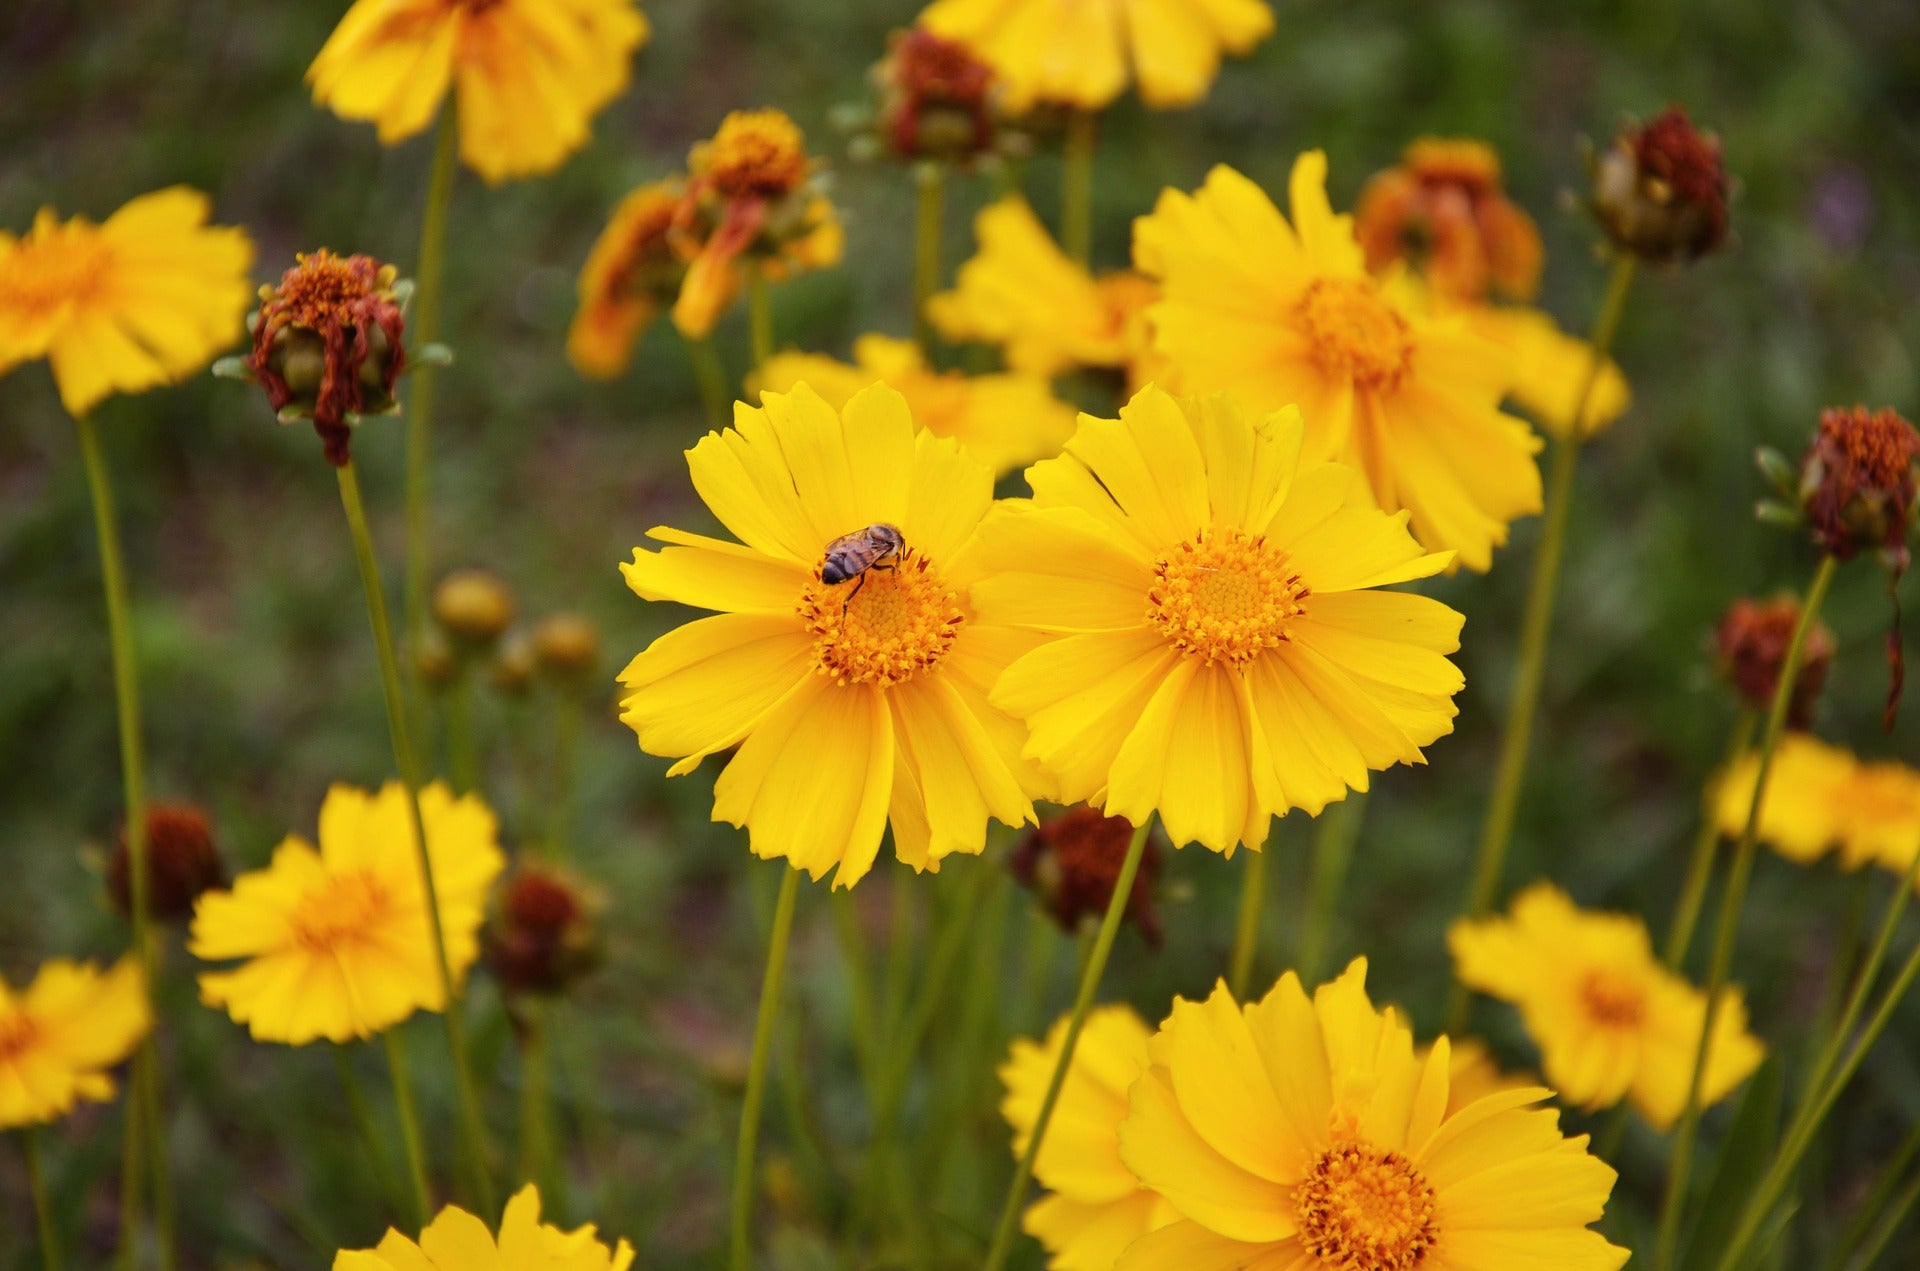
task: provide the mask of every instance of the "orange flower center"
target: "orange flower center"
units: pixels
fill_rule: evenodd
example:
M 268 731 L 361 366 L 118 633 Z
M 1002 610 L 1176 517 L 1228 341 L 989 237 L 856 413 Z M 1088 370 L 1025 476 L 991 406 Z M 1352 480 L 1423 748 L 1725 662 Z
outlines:
M 19 244 L 16 250 L 0 258 L 0 309 L 5 310 L 8 325 L 41 323 L 58 318 L 72 306 L 83 304 L 94 296 L 110 271 L 112 252 L 104 240 L 89 227 L 69 224 L 38 233 Z
M 1398 1153 L 1380 1150 L 1361 1140 L 1338 1144 L 1316 1158 L 1295 1193 L 1300 1243 L 1325 1266 L 1350 1271 L 1408 1271 L 1420 1265 L 1438 1237 L 1434 1189 L 1412 1163 Z
M 1579 987 L 1579 1000 L 1590 1021 L 1599 1027 L 1613 1029 L 1633 1029 L 1640 1025 L 1647 1013 L 1647 995 L 1645 986 L 1639 979 L 1616 969 L 1598 968 L 1588 973 Z
M 1240 666 L 1287 640 L 1289 623 L 1304 611 L 1303 602 L 1310 594 L 1284 551 L 1268 546 L 1263 537 L 1236 530 L 1204 531 L 1157 560 L 1147 606 L 1147 621 L 1184 652 L 1209 664 L 1224 660 Z
M 1393 391 L 1410 369 L 1414 341 L 1407 321 L 1382 295 L 1376 283 L 1366 278 L 1321 278 L 1309 285 L 1296 310 L 1309 344 L 1310 356 L 1328 377 L 1350 379 L 1359 386 L 1380 391 Z
M 826 584 L 816 575 L 803 591 L 797 612 L 815 639 L 816 669 L 841 684 L 874 684 L 885 687 L 905 681 L 935 667 L 949 652 L 965 619 L 956 594 L 925 559 L 909 546 L 892 565 L 877 566 L 837 584 Z
M 320 888 L 303 897 L 299 910 L 289 918 L 294 937 L 302 947 L 314 952 L 327 952 L 363 937 L 371 926 L 391 908 L 393 898 L 386 884 L 367 870 L 360 870 L 333 876 Z
M 790 118 L 778 110 L 738 111 L 728 115 L 696 161 L 696 166 L 719 193 L 730 198 L 777 198 L 796 189 L 806 177 L 807 165 L 803 134 Z
M 1497 154 L 1491 146 L 1473 139 L 1418 138 L 1405 149 L 1404 156 L 1406 165 L 1417 179 L 1431 184 L 1457 186 L 1477 195 L 1498 191 L 1501 182 L 1501 166 Z
M 23 1011 L 0 1019 L 0 1063 L 8 1062 L 27 1051 L 37 1039 L 37 1028 L 33 1019 Z
M 392 287 L 397 271 L 391 266 L 383 266 L 363 255 L 342 257 L 324 248 L 312 253 L 298 255 L 296 267 L 285 272 L 279 285 L 269 293 L 277 303 L 275 314 L 280 322 L 319 330 L 332 323 L 353 324 L 359 319 L 355 306 L 371 297 L 383 297 Z

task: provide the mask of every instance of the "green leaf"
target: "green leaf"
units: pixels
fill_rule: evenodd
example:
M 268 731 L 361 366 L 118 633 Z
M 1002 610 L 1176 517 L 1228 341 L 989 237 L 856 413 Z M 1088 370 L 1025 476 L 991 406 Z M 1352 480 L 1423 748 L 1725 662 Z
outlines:
M 1779 1133 L 1783 1080 L 1777 1055 L 1771 1055 L 1753 1077 L 1721 1147 L 1706 1195 L 1698 1208 L 1680 1271 L 1712 1271 L 1760 1178 L 1771 1161 Z

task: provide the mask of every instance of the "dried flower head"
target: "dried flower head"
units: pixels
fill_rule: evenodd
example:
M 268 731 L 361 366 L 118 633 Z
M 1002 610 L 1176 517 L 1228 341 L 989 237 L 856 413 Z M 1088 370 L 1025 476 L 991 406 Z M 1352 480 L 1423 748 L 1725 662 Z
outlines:
M 513 622 L 516 605 L 511 591 L 499 577 L 487 570 L 465 569 L 448 574 L 437 586 L 432 597 L 432 612 L 435 620 L 450 638 L 463 648 L 485 649 L 493 645 Z
M 1029 829 L 1008 863 L 1015 877 L 1032 891 L 1045 909 L 1068 933 L 1076 932 L 1086 919 L 1098 920 L 1108 909 L 1135 827 L 1122 817 L 1106 815 L 1084 804 Z M 1129 897 L 1126 917 L 1134 923 L 1151 947 L 1159 947 L 1163 931 L 1152 908 L 1152 885 L 1162 866 L 1158 844 L 1150 839 L 1143 855 L 1136 884 Z
M 1543 260 L 1541 237 L 1533 219 L 1505 195 L 1499 158 L 1490 146 L 1476 140 L 1421 138 L 1407 146 L 1400 164 L 1376 174 L 1363 189 L 1355 216 L 1355 228 L 1370 270 L 1378 272 L 1398 261 L 1408 261 L 1451 300 L 1480 301 L 1492 290 L 1512 300 L 1527 301 L 1537 293 Z
M 964 44 L 916 27 L 890 35 L 888 55 L 874 70 L 881 96 L 880 131 L 889 151 L 904 158 L 970 159 L 993 149 L 996 118 L 991 104 L 994 76 L 991 68 Z
M 484 932 L 482 955 L 489 970 L 508 993 L 557 994 L 599 965 L 601 949 L 594 913 L 596 907 L 583 888 L 559 870 L 537 864 L 523 863 L 502 891 L 495 914 Z
M 532 638 L 532 651 L 538 670 L 558 683 L 577 686 L 593 674 L 600 657 L 600 635 L 597 625 L 589 618 L 578 613 L 564 612 L 548 616 L 535 627 Z
M 1801 612 L 1800 602 L 1789 595 L 1770 600 L 1737 599 L 1728 607 L 1715 632 L 1715 655 L 1722 676 L 1751 709 L 1766 710 L 1772 701 Z M 1814 705 L 1821 691 L 1836 650 L 1834 635 L 1824 624 L 1816 623 L 1805 638 L 1788 714 L 1789 727 L 1803 730 L 1810 726 Z
M 1652 120 L 1626 129 L 1590 164 L 1592 212 L 1613 245 L 1650 263 L 1678 263 L 1693 260 L 1718 248 L 1728 235 L 1730 186 L 1718 137 L 1695 127 L 1682 107 L 1671 105 Z
M 147 911 L 151 918 L 163 922 L 187 919 L 201 893 L 227 886 L 227 874 L 204 811 L 192 804 L 155 803 L 146 811 Z M 124 828 L 107 865 L 106 886 L 116 908 L 124 915 L 132 915 L 131 861 Z

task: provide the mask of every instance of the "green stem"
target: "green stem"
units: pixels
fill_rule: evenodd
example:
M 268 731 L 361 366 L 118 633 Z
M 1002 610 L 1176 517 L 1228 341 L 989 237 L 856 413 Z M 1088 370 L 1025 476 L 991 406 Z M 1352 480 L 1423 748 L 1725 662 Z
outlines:
M 374 1117 L 345 1046 L 330 1046 L 350 1114 L 362 1139 L 376 1186 L 385 1200 L 393 1204 L 398 1193 Z
M 57 1233 L 53 1220 L 44 1175 L 39 1132 L 38 1127 L 28 1127 L 23 1134 L 26 1167 L 45 1271 L 60 1271 L 62 1263 Z
M 732 392 L 718 351 L 710 338 L 682 337 L 700 396 L 707 422 L 711 428 L 723 428 L 728 421 Z
M 774 324 L 769 289 L 764 270 L 756 263 L 747 265 L 747 276 L 750 336 L 754 371 L 759 372 L 774 355 L 775 347 Z
M 393 753 L 405 788 L 416 861 L 421 874 L 437 971 L 444 1001 L 441 1015 L 453 1060 L 461 1121 L 474 1175 L 475 1198 L 482 1213 L 495 1212 L 487 1138 L 472 1077 L 460 1001 L 447 952 L 444 924 L 419 798 L 421 783 L 382 584 L 355 469 L 351 461 L 337 469 L 339 488 L 361 578 L 377 654 Z
M 1364 792 L 1351 792 L 1343 802 L 1324 810 L 1316 825 L 1309 901 L 1294 968 L 1304 984 L 1318 984 L 1332 937 L 1334 922 L 1368 797 Z
M 463 658 L 444 694 L 444 704 L 449 766 L 452 783 L 457 794 L 465 794 L 475 791 L 479 785 L 479 759 L 472 718 L 471 673 Z
M 1082 973 L 1074 1007 L 1061 1050 L 1033 1126 L 1008 1191 L 982 1271 L 1001 1271 L 1010 1253 L 1020 1213 L 1026 1197 L 1034 1165 L 1072 1061 L 1082 1028 L 1097 992 L 1132 891 L 1152 825 L 1151 816 L 1135 830 L 1093 948 Z
M 1872 1239 L 1861 1248 L 1857 1265 L 1863 1268 L 1870 1268 L 1878 1264 L 1881 1255 L 1920 1200 L 1920 1177 L 1915 1177 L 1901 1192 L 1897 1199 L 1888 1207 L 1885 1218 L 1874 1233 Z M 1837 1259 L 1832 1265 L 1837 1271 L 1843 1264 Z
M 730 1265 L 733 1271 L 750 1271 L 752 1260 L 752 1216 L 754 1207 L 757 1141 L 765 1092 L 768 1063 L 778 1012 L 778 1003 L 793 923 L 800 874 L 789 866 L 784 873 L 775 909 L 738 1134 L 732 1193 L 730 1232 Z
M 154 1216 L 162 1271 L 174 1271 L 178 1263 L 177 1214 L 166 1157 L 165 1123 L 162 1118 L 159 1082 L 159 1052 L 156 1046 L 149 1045 L 133 1071 L 139 1087 L 137 1094 L 142 1106 L 142 1124 L 146 1131 L 149 1166 L 152 1182 Z
M 536 1000 L 525 1003 L 521 1042 L 522 1072 L 520 1117 L 519 1172 L 520 1178 L 538 1183 L 542 1196 L 557 1204 L 559 1187 L 556 1183 L 551 1088 L 550 1028 L 546 1004 Z M 553 1208 L 548 1221 L 561 1222 L 565 1217 Z
M 1558 575 L 1565 548 L 1573 486 L 1586 411 L 1617 331 L 1634 275 L 1634 257 L 1623 253 L 1616 260 L 1591 337 L 1591 354 L 1568 434 L 1555 443 L 1544 503 L 1545 524 L 1536 553 L 1493 790 L 1483 826 L 1467 908 L 1469 917 L 1484 917 L 1496 902 L 1523 786 L 1546 661 Z M 1456 982 L 1451 992 L 1446 1031 L 1457 1034 L 1465 1023 L 1469 998 L 1465 986 Z
M 1229 989 L 1236 1001 L 1244 1001 L 1248 982 L 1252 971 L 1266 899 L 1268 863 L 1267 851 L 1249 849 L 1249 857 L 1243 869 L 1234 943 L 1229 964 Z
M 146 1141 L 140 1099 L 130 1096 L 124 1101 L 125 1113 L 122 1144 L 120 1239 L 115 1261 L 120 1271 L 136 1271 L 139 1262 L 138 1251 L 139 1217 L 146 1156 L 144 1145 Z M 134 1061 L 136 1069 L 141 1062 L 141 1052 L 137 1052 Z
M 395 1109 L 403 1143 L 417 1225 L 422 1230 L 432 1219 L 432 1203 L 421 1126 L 415 1102 L 406 1051 L 398 1026 L 388 1028 L 383 1036 L 393 1089 Z
M 556 693 L 553 716 L 554 758 L 554 779 L 548 849 L 551 860 L 565 860 L 571 848 L 571 829 L 577 778 L 577 757 L 581 707 L 580 699 L 565 686 Z
M 1705 809 L 1691 852 L 1689 867 L 1664 950 L 1663 961 L 1667 968 L 1678 971 L 1686 959 L 1711 877 L 1719 838 L 1718 821 L 1713 809 Z M 1750 708 L 1740 711 L 1726 753 L 1718 772 L 1724 774 L 1747 752 L 1757 725 L 1757 712 Z
M 1852 1263 L 1855 1253 L 1860 1250 L 1883 1215 L 1900 1212 L 1888 1207 L 1903 1176 L 1920 1152 L 1920 1125 L 1915 1125 L 1889 1162 L 1878 1169 L 1873 1189 L 1860 1204 L 1841 1235 L 1827 1264 L 1828 1271 L 1842 1271 Z M 1862 1260 L 1862 1265 L 1872 1265 L 1872 1258 Z
M 942 275 L 942 251 L 945 198 L 945 169 L 941 163 L 930 161 L 919 164 L 915 170 L 917 194 L 914 288 L 914 330 L 921 353 L 931 367 L 934 350 L 934 333 L 928 313 L 928 302 L 940 286 Z
M 1696 1044 L 1687 1096 L 1675 1135 L 1653 1261 L 1654 1271 L 1670 1271 L 1675 1259 L 1701 1113 L 1701 1091 L 1717 1020 L 1730 973 L 1742 909 L 1752 870 L 1759 820 L 1776 747 L 1786 722 L 1806 640 L 1837 571 L 1837 559 L 1823 555 L 1787 648 L 1763 730 L 1754 787 L 1746 819 L 1734 853 L 1717 919 L 1709 969 L 1705 987 L 1706 1001 L 1700 1038 Z
M 407 413 L 405 512 L 407 539 L 405 607 L 405 630 L 410 646 L 417 646 L 424 633 L 431 556 L 429 536 L 429 474 L 431 463 L 431 431 L 438 370 L 425 364 L 412 373 Z M 455 99 L 450 95 L 440 115 L 422 223 L 408 340 L 417 349 L 438 339 L 439 333 L 446 223 L 456 173 L 458 132 Z
M 1092 186 L 1097 133 L 1097 118 L 1092 111 L 1076 109 L 1069 114 L 1063 159 L 1061 211 L 1062 224 L 1061 233 L 1062 247 L 1070 259 L 1083 267 L 1088 266 L 1091 258 L 1092 228 Z

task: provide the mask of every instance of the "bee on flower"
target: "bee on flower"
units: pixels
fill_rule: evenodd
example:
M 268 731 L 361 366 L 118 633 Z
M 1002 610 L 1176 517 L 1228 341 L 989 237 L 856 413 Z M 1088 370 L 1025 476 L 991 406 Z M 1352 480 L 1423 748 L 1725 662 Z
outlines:
M 151 1029 L 151 1014 L 141 972 L 134 958 L 126 958 L 104 971 L 93 965 L 57 959 L 42 965 L 29 985 L 17 990 L 0 978 L 0 1131 L 49 1123 L 67 1115 L 78 1102 L 111 1101 L 116 1089 L 111 1070 L 126 1060 Z
M 591 1224 L 569 1232 L 541 1221 L 541 1200 L 537 1188 L 529 1183 L 508 1201 L 496 1235 L 482 1219 L 456 1206 L 445 1207 L 415 1240 L 391 1229 L 374 1250 L 343 1250 L 336 1255 L 332 1271 L 529 1271 L 536 1267 L 568 1271 L 629 1271 L 636 1253 L 624 1238 L 609 1248 Z

